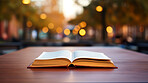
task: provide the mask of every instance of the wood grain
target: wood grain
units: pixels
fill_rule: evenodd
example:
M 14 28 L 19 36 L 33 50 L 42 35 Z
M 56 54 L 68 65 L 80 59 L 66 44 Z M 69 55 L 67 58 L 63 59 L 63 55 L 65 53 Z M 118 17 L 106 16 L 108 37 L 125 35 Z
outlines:
M 7 54 L 0 56 L 0 83 L 8 83 L 12 82 L 16 83 L 38 83 L 49 82 L 47 83 L 54 82 L 148 82 L 148 55 L 123 49 L 116 47 L 30 47 L 8 54 Z M 94 68 L 78 68 L 74 69 L 74 68 L 69 69 L 65 68 L 38 68 L 28 69 L 27 66 L 37 57 L 44 51 L 49 51 L 47 52 L 53 51 L 57 51 L 60 50 L 69 50 L 73 51 L 78 50 L 86 50 L 90 51 L 101 52 L 105 53 L 108 57 L 112 58 L 113 61 L 118 68 L 119 69 L 112 69 Z

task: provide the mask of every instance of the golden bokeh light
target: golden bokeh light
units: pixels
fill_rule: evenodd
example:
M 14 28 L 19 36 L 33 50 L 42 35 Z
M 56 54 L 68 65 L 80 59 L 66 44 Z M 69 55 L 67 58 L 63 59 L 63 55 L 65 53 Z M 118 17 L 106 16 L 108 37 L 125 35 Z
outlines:
M 76 25 L 74 29 L 77 31 L 81 30 L 80 29 L 80 26 L 78 25 Z
M 72 33 L 75 35 L 79 34 L 78 33 L 78 30 L 74 29 L 73 29 Z
M 109 38 L 112 38 L 114 35 L 114 33 L 109 33 L 107 34 Z
M 22 0 L 22 3 L 25 4 L 30 4 L 31 1 L 29 0 Z
M 64 32 L 64 34 L 68 36 L 70 34 L 70 30 L 69 29 L 65 29 Z
M 26 27 L 30 27 L 28 28 L 32 27 L 32 22 L 31 21 L 27 21 L 26 25 L 28 26 Z
M 113 28 L 110 26 L 109 25 L 106 29 L 107 32 L 109 33 L 113 33 Z
M 64 37 L 63 40 L 63 42 L 67 42 L 66 43 L 70 42 L 70 38 L 68 37 Z
M 42 19 L 46 19 L 47 17 L 47 15 L 43 13 L 40 15 L 41 20 Z
M 83 20 L 80 24 L 80 25 L 82 28 L 86 27 L 87 23 L 84 21 Z
M 80 29 L 79 33 L 81 36 L 85 36 L 86 32 L 85 29 Z
M 127 34 L 128 32 L 128 27 L 129 26 L 125 25 L 122 27 L 123 34 Z
M 103 11 L 103 7 L 101 6 L 97 6 L 96 9 L 96 11 L 101 12 Z
M 53 23 L 49 23 L 48 26 L 49 29 L 53 29 L 54 28 L 54 24 Z
M 50 30 L 46 27 L 43 27 L 42 30 L 45 34 L 46 33 Z
M 63 28 L 59 27 L 57 28 L 56 29 L 57 34 L 58 33 L 62 33 L 62 29 Z

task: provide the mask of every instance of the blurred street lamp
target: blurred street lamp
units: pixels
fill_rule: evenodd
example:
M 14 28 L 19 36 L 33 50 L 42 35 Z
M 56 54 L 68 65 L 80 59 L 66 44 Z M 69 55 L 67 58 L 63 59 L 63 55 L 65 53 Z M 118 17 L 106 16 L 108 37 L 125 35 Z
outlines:
M 101 12 L 103 11 L 103 7 L 101 6 L 97 6 L 96 9 L 96 11 Z
M 105 39 L 107 34 L 106 31 L 106 23 L 105 19 L 107 18 L 105 18 L 106 12 L 106 7 L 104 6 L 105 7 L 99 6 L 97 6 L 96 9 L 96 11 L 101 13 L 102 15 L 101 14 L 102 19 L 101 17 L 102 21 L 102 27 L 103 25 L 102 30 L 102 39 L 105 43 L 106 41 Z
M 25 27 L 32 27 L 32 22 L 27 22 L 27 18 L 24 14 L 23 16 L 23 40 L 26 40 L 27 38 L 27 33 L 28 29 Z M 25 6 L 26 5 L 30 4 L 31 1 L 29 0 L 22 0 L 22 2 Z
M 30 4 L 31 1 L 29 0 L 22 0 L 22 3 L 25 4 Z
M 79 33 L 81 36 L 85 36 L 86 32 L 85 29 L 80 29 Z

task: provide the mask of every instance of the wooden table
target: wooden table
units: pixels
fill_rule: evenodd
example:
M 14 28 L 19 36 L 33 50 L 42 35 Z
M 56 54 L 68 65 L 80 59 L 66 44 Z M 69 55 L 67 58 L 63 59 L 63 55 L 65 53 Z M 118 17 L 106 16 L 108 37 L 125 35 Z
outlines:
M 24 83 L 38 83 L 49 82 L 47 83 L 54 82 L 88 82 L 86 83 L 93 82 L 148 82 L 148 55 L 123 49 L 116 47 L 30 47 L 8 54 L 7 54 L 0 56 L 0 83 L 4 83 L 2 82 L 9 83 L 15 82 Z M 72 50 L 70 51 L 79 50 L 86 50 L 91 51 L 102 52 L 104 53 L 112 59 L 116 66 L 118 66 L 118 69 L 108 69 L 90 68 L 78 68 L 74 69 L 58 68 L 45 68 L 31 69 L 27 69 L 27 66 L 38 56 L 44 51 L 56 51 L 58 50 Z

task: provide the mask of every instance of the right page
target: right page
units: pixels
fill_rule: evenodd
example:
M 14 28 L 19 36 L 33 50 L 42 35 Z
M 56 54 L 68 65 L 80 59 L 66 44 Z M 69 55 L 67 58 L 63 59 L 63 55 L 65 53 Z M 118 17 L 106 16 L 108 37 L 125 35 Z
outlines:
M 106 60 L 110 60 L 110 58 L 105 55 L 104 54 L 104 53 L 95 52 L 87 51 L 79 50 L 81 51 L 74 51 L 73 54 L 73 58 L 74 60 L 80 58 L 86 58 L 95 59 Z
M 84 51 L 80 50 L 82 51 L 74 51 L 73 54 L 73 60 L 72 64 L 76 66 L 77 68 L 77 66 L 90 67 L 105 67 L 112 68 L 116 68 L 116 67 L 111 60 L 111 58 L 107 57 L 104 53 L 94 52 L 88 51 Z

